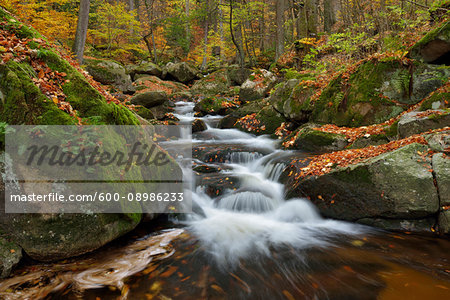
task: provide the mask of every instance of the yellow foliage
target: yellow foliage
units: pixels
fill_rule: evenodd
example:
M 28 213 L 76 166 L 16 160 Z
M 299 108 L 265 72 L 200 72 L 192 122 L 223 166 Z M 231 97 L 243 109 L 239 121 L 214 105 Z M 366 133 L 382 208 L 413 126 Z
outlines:
M 2 0 L 1 3 L 5 8 L 13 13 L 23 21 L 27 23 L 51 40 L 59 40 L 66 41 L 73 38 L 75 34 L 77 19 L 77 11 L 64 11 L 63 6 L 71 3 L 71 0 L 59 0 L 43 1 L 31 0 L 27 1 L 9 0 Z

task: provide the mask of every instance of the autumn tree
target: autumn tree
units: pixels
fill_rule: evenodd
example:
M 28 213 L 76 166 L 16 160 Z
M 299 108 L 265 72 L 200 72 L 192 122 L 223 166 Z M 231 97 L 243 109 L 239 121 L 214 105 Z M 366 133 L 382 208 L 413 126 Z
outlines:
M 73 51 L 75 55 L 77 60 L 81 63 L 83 62 L 83 57 L 86 40 L 87 33 L 89 20 L 90 0 L 81 0 L 80 3 L 80 10 L 79 8 L 77 27 L 73 48 Z

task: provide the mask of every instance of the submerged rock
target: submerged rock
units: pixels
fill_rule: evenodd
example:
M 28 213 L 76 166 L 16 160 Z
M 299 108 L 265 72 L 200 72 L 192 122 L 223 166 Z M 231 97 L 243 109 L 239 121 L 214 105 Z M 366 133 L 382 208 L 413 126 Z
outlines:
M 86 69 L 93 78 L 97 81 L 103 84 L 107 85 L 111 85 L 118 90 L 127 93 L 131 93 L 135 91 L 135 89 L 132 85 L 131 77 L 127 74 L 126 70 L 123 66 L 116 62 L 109 60 L 87 59 L 85 61 L 86 65 Z
M 199 119 L 195 119 L 192 123 L 192 133 L 200 132 L 206 130 L 207 128 L 205 122 Z

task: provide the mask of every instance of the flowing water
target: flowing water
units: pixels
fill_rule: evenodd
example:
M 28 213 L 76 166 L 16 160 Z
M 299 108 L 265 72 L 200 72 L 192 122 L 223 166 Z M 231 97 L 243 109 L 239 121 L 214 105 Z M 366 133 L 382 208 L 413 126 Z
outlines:
M 194 213 L 184 216 L 175 216 L 156 234 L 149 234 L 156 229 L 142 227 L 132 234 L 91 254 L 54 264 L 41 264 L 33 263 L 16 271 L 15 276 L 0 283 L 0 295 L 6 299 L 133 299 L 373 299 L 450 299 L 450 240 L 431 237 L 388 233 L 353 224 L 322 218 L 313 205 L 305 199 L 284 199 L 284 186 L 277 181 L 290 157 L 308 156 L 303 153 L 277 150 L 277 142 L 265 136 L 258 137 L 232 129 L 216 129 L 220 116 L 207 116 L 201 118 L 207 125 L 207 130 L 193 135 L 193 165 L 205 169 L 208 173 L 196 173 L 192 187 Z M 177 102 L 175 115 L 180 119 L 180 123 L 189 124 L 194 120 L 194 103 Z

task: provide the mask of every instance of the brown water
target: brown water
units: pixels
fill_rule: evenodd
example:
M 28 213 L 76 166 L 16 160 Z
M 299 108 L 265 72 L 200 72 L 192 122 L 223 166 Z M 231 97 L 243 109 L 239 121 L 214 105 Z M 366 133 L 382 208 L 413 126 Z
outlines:
M 242 260 L 235 266 L 218 265 L 198 241 L 183 229 L 175 229 L 155 235 L 150 235 L 140 239 L 130 238 L 125 244 L 111 245 L 96 252 L 73 260 L 52 264 L 36 264 L 16 270 L 15 276 L 0 283 L 0 296 L 4 299 L 213 299 L 406 299 L 450 299 L 450 240 L 444 239 L 403 234 L 373 233 L 353 239 L 343 236 L 334 241 L 335 246 L 324 248 L 312 248 L 300 251 L 290 247 L 273 249 L 269 255 L 255 254 L 253 258 Z

